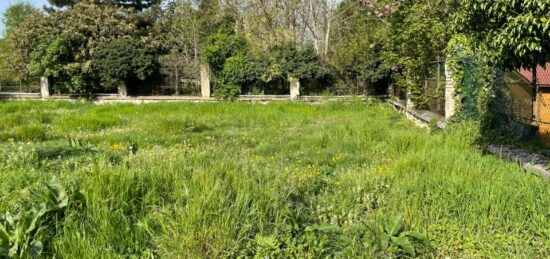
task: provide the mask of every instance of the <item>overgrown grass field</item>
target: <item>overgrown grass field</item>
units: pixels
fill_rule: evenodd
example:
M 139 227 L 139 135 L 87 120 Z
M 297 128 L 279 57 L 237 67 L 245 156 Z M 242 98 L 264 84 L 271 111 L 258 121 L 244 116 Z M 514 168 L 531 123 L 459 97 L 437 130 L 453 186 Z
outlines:
M 298 103 L 251 104 L 247 103 L 170 103 L 139 105 L 126 104 L 101 106 L 82 102 L 0 102 L 0 214 L 0 256 L 34 256 L 68 258 L 157 257 L 161 258 L 280 257 L 310 258 L 327 257 L 527 257 L 550 257 L 550 183 L 522 171 L 518 165 L 484 155 L 473 145 L 478 133 L 471 125 L 454 125 L 442 132 L 430 133 L 415 126 L 384 103 L 358 100 L 351 102 L 333 102 L 317 105 Z

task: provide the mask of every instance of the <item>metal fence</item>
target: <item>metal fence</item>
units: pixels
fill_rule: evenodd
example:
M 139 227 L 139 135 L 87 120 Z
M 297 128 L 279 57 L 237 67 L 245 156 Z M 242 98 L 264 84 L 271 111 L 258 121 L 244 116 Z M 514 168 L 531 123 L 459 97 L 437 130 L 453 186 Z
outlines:
M 40 91 L 40 85 L 39 80 L 33 80 L 29 83 L 14 84 L 10 84 L 6 85 L 0 84 L 0 94 L 1 92 L 8 93 L 39 93 Z
M 510 104 L 509 115 L 514 119 L 519 121 L 537 126 L 541 126 L 548 125 L 550 128 L 550 68 L 538 67 L 535 74 L 534 69 L 522 69 L 508 73 L 506 77 L 506 84 L 507 88 L 505 92 L 509 96 Z
M 507 114 L 511 119 L 524 125 L 529 125 L 534 126 L 539 142 L 546 145 L 550 145 L 550 66 L 545 68 L 540 66 L 536 69 L 522 69 L 508 73 L 506 77 L 506 88 L 504 92 L 508 96 L 507 100 L 509 101 Z
M 546 67 L 537 67 L 536 74 L 534 69 L 529 73 L 523 71 L 522 74 L 527 77 L 531 76 L 531 79 L 535 81 L 536 83 L 535 91 L 536 95 L 534 99 L 533 117 L 535 122 L 538 127 L 538 134 L 539 138 L 543 144 L 548 145 L 550 144 L 550 66 Z M 534 74 L 537 76 L 532 76 Z
M 445 114 L 445 89 L 446 83 L 445 70 L 445 66 L 443 62 L 433 62 L 429 68 L 427 77 L 423 81 L 423 95 L 426 99 L 426 109 L 430 111 L 438 114 L 444 116 Z
M 194 74 L 186 73 L 180 69 L 161 68 L 160 79 L 157 84 L 153 85 L 151 91 L 151 95 L 173 95 L 200 96 L 200 78 Z
M 421 79 L 418 83 L 421 87 L 419 93 L 414 93 L 418 99 L 413 101 L 416 109 L 427 110 L 442 116 L 445 116 L 445 90 L 446 84 L 445 67 L 444 62 L 433 62 L 428 69 L 425 77 Z M 402 102 L 406 102 L 407 89 L 400 85 L 394 83 L 389 86 L 389 96 Z

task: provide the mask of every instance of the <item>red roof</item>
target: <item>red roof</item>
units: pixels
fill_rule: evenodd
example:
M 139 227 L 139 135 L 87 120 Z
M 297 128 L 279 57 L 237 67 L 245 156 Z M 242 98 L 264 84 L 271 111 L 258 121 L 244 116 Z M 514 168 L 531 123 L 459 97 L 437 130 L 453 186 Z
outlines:
M 550 86 L 550 63 L 548 63 L 547 65 L 546 63 L 546 68 L 539 66 L 537 68 L 537 81 L 539 85 Z M 533 82 L 533 74 L 531 69 L 520 69 L 519 72 L 521 75 L 531 83 Z

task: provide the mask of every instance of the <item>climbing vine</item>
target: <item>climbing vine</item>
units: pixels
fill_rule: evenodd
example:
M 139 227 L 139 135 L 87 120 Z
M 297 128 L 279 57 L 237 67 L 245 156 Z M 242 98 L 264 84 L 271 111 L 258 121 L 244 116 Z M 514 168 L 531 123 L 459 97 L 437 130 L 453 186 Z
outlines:
M 503 136 L 502 132 L 510 132 L 510 119 L 507 115 L 511 106 L 509 98 L 505 93 L 505 72 L 489 65 L 488 59 L 485 55 L 479 54 L 486 52 L 476 50 L 469 38 L 460 34 L 456 34 L 449 42 L 446 50 L 447 54 L 447 68 L 450 72 L 455 86 L 456 113 L 452 121 L 474 120 L 479 122 L 480 130 L 485 133 L 484 136 L 495 135 Z M 490 132 L 498 131 L 498 134 L 486 134 Z

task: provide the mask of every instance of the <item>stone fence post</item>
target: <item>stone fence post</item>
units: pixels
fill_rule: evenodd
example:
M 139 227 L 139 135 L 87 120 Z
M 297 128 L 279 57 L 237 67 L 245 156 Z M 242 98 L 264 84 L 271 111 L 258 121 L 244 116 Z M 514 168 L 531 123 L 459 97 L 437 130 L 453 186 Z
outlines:
M 118 91 L 119 97 L 126 97 L 128 96 L 128 92 L 126 83 L 124 82 L 120 82 L 119 86 L 118 87 Z
M 409 91 L 407 91 L 406 96 L 406 107 L 409 109 L 413 109 L 415 105 L 412 99 L 412 93 Z
M 299 79 L 291 77 L 289 77 L 290 87 L 290 95 L 292 100 L 293 100 L 297 99 L 300 95 L 300 83 Z
M 48 77 L 42 76 L 40 79 L 41 99 L 49 99 L 50 94 L 50 90 Z
M 445 75 L 446 79 L 445 92 L 445 119 L 448 120 L 456 113 L 456 106 L 455 87 L 455 83 L 452 76 L 452 72 L 450 70 L 447 61 L 445 64 Z
M 211 93 L 210 74 L 210 69 L 208 65 L 209 64 L 202 64 L 200 67 L 200 75 L 201 91 L 201 95 L 203 98 L 207 98 L 211 97 Z

